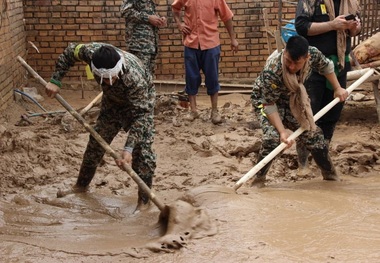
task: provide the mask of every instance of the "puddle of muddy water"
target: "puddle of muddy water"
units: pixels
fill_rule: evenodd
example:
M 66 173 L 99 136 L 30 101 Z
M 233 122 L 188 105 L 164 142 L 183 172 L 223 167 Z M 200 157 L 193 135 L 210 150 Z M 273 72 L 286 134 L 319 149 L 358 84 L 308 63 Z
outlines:
M 2 262 L 26 261 L 31 258 L 36 262 L 54 262 L 58 259 L 63 262 L 74 262 L 79 259 L 83 262 L 189 262 L 373 262 L 380 260 L 380 225 L 380 197 L 378 193 L 380 186 L 380 179 L 378 174 L 364 178 L 344 177 L 342 182 L 328 182 L 317 179 L 302 182 L 277 184 L 263 189 L 240 188 L 238 194 L 211 192 L 200 193 L 196 198 L 209 215 L 218 222 L 219 231 L 217 235 L 192 241 L 186 247 L 172 253 L 146 253 L 138 248 L 160 235 L 156 224 L 159 212 L 155 207 L 136 215 L 132 215 L 134 200 L 128 197 L 107 196 L 94 192 L 69 196 L 61 199 L 49 198 L 49 194 L 34 193 L 35 198 L 20 196 L 0 203 L 0 239 L 1 243 L 0 248 Z M 137 257 L 147 257 L 142 260 Z

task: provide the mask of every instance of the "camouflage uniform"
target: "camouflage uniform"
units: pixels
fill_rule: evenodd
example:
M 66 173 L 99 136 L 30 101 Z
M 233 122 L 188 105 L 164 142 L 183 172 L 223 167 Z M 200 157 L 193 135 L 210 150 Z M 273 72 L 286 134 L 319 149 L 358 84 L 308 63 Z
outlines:
M 158 28 L 150 24 L 147 16 L 156 14 L 156 5 L 153 0 L 124 0 L 124 1 L 121 7 L 121 13 L 122 17 L 125 17 L 125 36 L 127 51 L 137 56 L 143 63 L 154 77 L 156 59 L 158 52 Z
M 156 166 L 156 157 L 152 149 L 155 130 L 154 131 L 153 114 L 155 99 L 155 92 L 152 80 L 151 75 L 147 73 L 140 61 L 137 57 L 129 53 L 116 48 L 119 53 L 125 58 L 124 73 L 120 73 L 118 78 L 112 86 L 102 83 L 103 94 L 100 113 L 94 128 L 104 139 L 109 144 L 122 128 L 128 133 L 128 137 L 124 146 L 133 149 L 132 154 L 133 157 L 132 168 L 150 188 L 152 185 L 152 179 Z M 60 81 L 73 65 L 78 61 L 83 61 L 91 66 L 92 53 L 97 49 L 106 44 L 100 43 L 81 44 L 71 43 L 59 57 L 52 78 L 55 82 Z M 77 185 L 81 187 L 88 187 L 103 156 L 105 151 L 90 134 L 89 141 L 84 155 L 77 182 Z M 100 84 L 100 78 L 95 75 L 95 80 Z M 140 197 L 144 194 L 139 191 Z
M 266 113 L 277 111 L 283 123 L 284 127 L 293 131 L 299 128 L 300 126 L 292 114 L 289 105 L 289 91 L 283 82 L 283 76 L 281 58 L 283 52 L 270 56 L 263 70 L 254 83 L 251 98 L 252 103 L 261 125 L 263 133 L 262 146 L 259 153 L 258 161 L 264 158 L 280 144 L 280 137 L 277 130 L 269 121 L 266 116 Z M 321 130 L 318 126 L 316 131 L 305 131 L 298 137 L 297 142 L 303 143 L 311 152 L 317 164 L 325 171 L 332 171 L 333 167 L 330 159 L 328 155 L 328 148 Z M 308 62 L 310 71 L 314 70 L 322 74 L 331 73 L 333 69 L 330 62 L 319 50 L 314 47 L 309 47 L 310 58 Z M 257 175 L 257 177 L 264 177 L 269 169 L 272 162 L 269 162 Z

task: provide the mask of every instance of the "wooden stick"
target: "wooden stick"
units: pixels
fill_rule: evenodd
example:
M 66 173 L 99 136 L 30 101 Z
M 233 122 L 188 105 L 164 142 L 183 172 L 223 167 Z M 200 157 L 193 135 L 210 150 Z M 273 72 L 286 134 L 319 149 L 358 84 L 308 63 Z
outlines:
M 266 33 L 267 42 L 269 55 L 272 54 L 273 50 L 272 52 L 272 47 L 271 42 L 269 36 L 270 33 L 268 17 L 268 12 L 267 8 L 265 8 L 261 11 L 263 11 L 264 25 Z
M 79 114 L 83 116 L 86 112 L 92 108 L 94 104 L 96 104 L 98 100 L 102 97 L 103 93 L 104 92 L 102 92 L 98 94 L 88 105 L 79 112 Z

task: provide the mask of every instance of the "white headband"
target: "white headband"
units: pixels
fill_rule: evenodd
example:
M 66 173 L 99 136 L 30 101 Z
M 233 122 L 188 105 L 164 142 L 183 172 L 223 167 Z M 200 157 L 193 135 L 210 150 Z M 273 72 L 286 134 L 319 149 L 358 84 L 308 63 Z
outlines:
M 115 77 L 119 78 L 119 73 L 122 72 L 124 63 L 124 58 L 122 54 L 120 54 L 120 59 L 117 63 L 114 68 L 109 69 L 101 68 L 97 69 L 91 60 L 92 73 L 100 77 L 100 84 L 102 84 L 103 80 L 103 78 L 107 78 L 108 77 L 110 81 L 110 85 L 112 85 L 112 78 Z

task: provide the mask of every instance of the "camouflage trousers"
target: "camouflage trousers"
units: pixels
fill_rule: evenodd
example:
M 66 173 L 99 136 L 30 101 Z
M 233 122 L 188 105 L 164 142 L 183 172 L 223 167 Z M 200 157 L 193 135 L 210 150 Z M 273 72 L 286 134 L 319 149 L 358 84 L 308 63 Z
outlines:
M 136 56 L 141 60 L 145 67 L 149 72 L 154 79 L 157 54 L 152 54 L 135 51 L 131 50 L 130 53 L 134 54 Z
M 318 166 L 322 169 L 329 171 L 333 169 L 333 166 L 328 151 L 328 144 L 325 140 L 322 130 L 318 127 L 315 131 L 304 131 L 296 140 L 297 144 L 299 143 L 305 146 L 310 151 Z M 259 108 L 256 111 L 263 133 L 262 143 L 257 162 L 259 162 L 269 154 L 281 143 L 279 134 L 277 130 L 261 112 Z M 278 112 L 285 128 L 294 131 L 298 129 L 299 125 L 298 123 L 291 113 L 289 108 L 279 108 Z M 272 160 L 259 171 L 256 176 L 264 178 L 269 169 L 273 160 Z
M 156 156 L 152 149 L 153 142 L 155 133 L 153 119 L 153 114 L 151 114 L 148 119 L 149 126 L 143 134 L 143 139 L 135 145 L 132 154 L 132 168 L 147 185 L 151 188 L 155 169 L 156 167 Z M 103 107 L 94 128 L 109 145 L 122 128 L 127 132 L 130 130 L 133 118 L 133 117 L 129 109 L 112 108 L 105 110 Z M 77 181 L 77 185 L 81 187 L 87 187 L 90 183 L 94 176 L 97 168 L 101 161 L 105 153 L 105 151 L 97 141 L 90 135 L 86 150 L 85 151 L 82 163 Z

